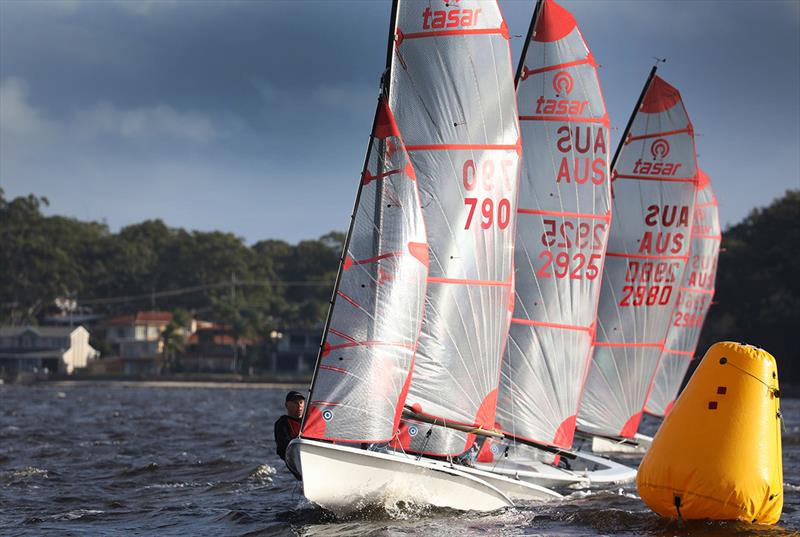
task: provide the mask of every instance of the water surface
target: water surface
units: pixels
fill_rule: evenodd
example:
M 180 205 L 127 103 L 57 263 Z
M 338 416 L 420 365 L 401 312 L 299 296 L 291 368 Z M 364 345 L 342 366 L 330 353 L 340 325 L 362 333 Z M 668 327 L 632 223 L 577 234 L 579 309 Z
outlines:
M 800 528 L 800 400 L 782 401 L 787 429 L 783 436 L 785 497 L 783 517 L 778 527 L 755 526 L 738 523 L 693 523 L 681 528 L 652 514 L 636 495 L 635 485 L 598 490 L 572 492 L 562 503 L 528 504 L 490 514 L 462 513 L 428 509 L 372 510 L 340 521 L 306 501 L 300 488 L 274 452 L 272 425 L 282 412 L 284 389 L 151 387 L 85 383 L 74 386 L 0 386 L 0 536 L 78 535 L 251 536 L 290 535 L 316 536 L 479 535 L 652 535 L 656 536 L 797 535 Z

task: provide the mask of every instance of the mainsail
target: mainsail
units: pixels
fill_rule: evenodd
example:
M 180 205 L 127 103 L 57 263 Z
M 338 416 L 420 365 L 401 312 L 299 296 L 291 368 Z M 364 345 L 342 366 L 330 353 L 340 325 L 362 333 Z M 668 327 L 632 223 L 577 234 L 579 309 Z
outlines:
M 613 216 L 600 298 L 594 355 L 582 397 L 578 420 L 580 430 L 601 435 L 633 437 L 638 427 L 659 360 L 689 254 L 697 169 L 693 128 L 678 91 L 656 75 L 654 67 L 648 82 L 612 165 Z
M 582 386 L 588 369 L 611 216 L 609 178 L 608 119 L 594 59 L 572 15 L 553 0 L 544 0 L 536 9 L 517 78 L 517 93 L 523 144 L 523 164 L 521 173 L 515 257 L 516 302 L 502 371 L 497 418 L 502 429 L 512 437 L 565 448 L 572 444 Z
M 698 170 L 698 186 L 691 237 L 690 257 L 683 278 L 678 299 L 655 378 L 645 409 L 647 413 L 663 416 L 668 413 L 677 395 L 684 377 L 694 356 L 704 321 L 713 299 L 714 286 L 721 236 L 717 201 L 707 175 L 702 170 Z
M 422 329 L 407 404 L 419 414 L 462 425 L 493 428 L 501 359 L 508 331 L 512 296 L 512 267 L 520 143 L 508 31 L 497 3 L 477 0 L 399 0 L 397 13 L 389 99 L 417 175 L 428 236 L 430 266 Z M 458 455 L 471 447 L 472 435 L 412 422 L 401 427 L 398 447 L 432 455 Z
M 415 172 L 386 99 L 382 97 L 378 106 L 339 277 L 311 393 L 309 405 L 301 433 L 301 437 L 342 442 L 390 442 L 395 435 L 410 381 L 421 323 L 427 276 L 428 252 Z

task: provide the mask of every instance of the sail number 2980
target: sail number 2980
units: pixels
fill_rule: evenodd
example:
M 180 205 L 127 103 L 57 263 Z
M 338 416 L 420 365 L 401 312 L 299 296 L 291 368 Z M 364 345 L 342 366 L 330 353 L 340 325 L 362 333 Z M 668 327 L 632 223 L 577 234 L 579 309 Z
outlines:
M 513 160 L 501 160 L 498 164 L 491 160 L 484 160 L 478 168 L 473 160 L 469 159 L 464 163 L 462 173 L 463 185 L 467 191 L 476 194 L 480 194 L 480 189 L 489 194 L 496 191 L 496 182 L 502 181 L 504 192 L 513 192 L 513 186 L 512 173 L 514 164 Z M 474 225 L 479 225 L 482 229 L 486 230 L 496 225 L 501 230 L 506 229 L 511 221 L 511 204 L 508 198 L 501 198 L 495 203 L 494 197 L 489 196 L 483 197 L 472 196 L 463 198 L 468 211 L 464 229 L 469 229 Z

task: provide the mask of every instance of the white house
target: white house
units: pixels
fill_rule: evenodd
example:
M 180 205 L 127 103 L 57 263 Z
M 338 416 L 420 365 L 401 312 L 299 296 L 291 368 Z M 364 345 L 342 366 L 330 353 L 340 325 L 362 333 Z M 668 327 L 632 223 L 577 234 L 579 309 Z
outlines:
M 89 332 L 83 326 L 73 327 L 30 326 L 16 327 L 12 326 L 0 327 L 0 375 L 9 375 L 21 372 L 44 372 L 72 374 L 76 369 L 88 367 L 90 361 L 98 357 L 100 353 L 89 345 Z

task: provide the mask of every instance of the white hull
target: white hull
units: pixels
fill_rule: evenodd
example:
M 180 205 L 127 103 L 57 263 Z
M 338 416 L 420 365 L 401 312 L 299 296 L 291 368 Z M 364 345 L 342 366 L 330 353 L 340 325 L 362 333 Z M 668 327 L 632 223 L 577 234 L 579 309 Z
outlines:
M 566 470 L 537 460 L 520 460 L 494 465 L 485 464 L 477 466 L 483 469 L 524 481 L 547 487 L 562 487 L 581 488 L 593 485 L 614 484 L 626 483 L 635 480 L 637 470 L 606 458 L 593 455 L 580 451 L 572 451 L 580 464 L 589 467 L 582 470 Z
M 637 433 L 633 439 L 638 443 L 638 447 L 626 443 L 599 437 L 592 437 L 592 451 L 595 453 L 609 453 L 632 454 L 645 454 L 652 442 L 652 437 Z
M 513 500 L 520 500 L 549 501 L 557 499 L 563 499 L 562 495 L 545 487 L 541 483 L 525 480 L 512 475 L 503 474 L 496 472 L 488 471 L 477 464 L 475 467 L 459 467 L 459 470 L 476 477 L 494 486 L 504 494 Z
M 565 487 L 577 484 L 588 485 L 588 480 L 580 473 L 561 469 L 540 461 L 530 460 L 511 462 L 504 462 L 497 464 L 477 464 L 476 467 L 482 470 L 509 477 L 544 487 Z
M 295 439 L 290 443 L 287 453 L 298 449 L 302 466 L 304 495 L 311 501 L 338 514 L 345 514 L 373 505 L 390 507 L 400 503 L 445 507 L 460 510 L 491 511 L 514 505 L 509 497 L 494 486 L 481 479 L 445 464 L 398 454 L 388 454 L 305 439 Z

